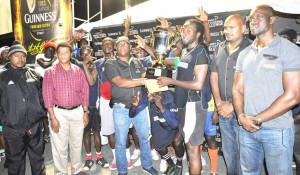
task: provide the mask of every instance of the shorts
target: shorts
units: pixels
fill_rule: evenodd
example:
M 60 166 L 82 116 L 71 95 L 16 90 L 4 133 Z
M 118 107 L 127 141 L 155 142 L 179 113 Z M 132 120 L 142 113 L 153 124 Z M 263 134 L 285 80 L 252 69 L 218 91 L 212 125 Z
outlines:
M 88 107 L 89 111 L 88 115 L 89 117 L 89 121 L 88 125 L 84 128 L 84 132 L 89 132 L 91 131 L 100 132 L 100 125 L 101 125 L 99 112 L 97 108 L 95 107 Z
M 114 125 L 113 116 L 113 112 L 112 108 L 110 108 L 109 104 L 110 100 L 107 100 L 102 97 L 100 97 L 100 106 L 101 124 L 101 131 L 102 135 L 107 136 L 113 134 L 115 132 Z
M 185 143 L 190 142 L 192 146 L 196 146 L 202 144 L 204 140 L 204 130 L 207 113 L 207 109 L 203 109 L 201 101 L 198 101 L 194 102 L 187 102 L 186 107 L 183 109 L 178 109 L 179 122 L 179 126 L 178 127 L 180 132 L 184 138 L 185 139 Z
M 211 117 L 213 113 L 213 111 L 208 111 L 210 112 L 207 112 L 206 122 L 205 125 L 205 129 L 204 131 L 205 135 L 210 136 L 216 136 L 217 132 L 216 125 L 212 124 L 212 120 Z

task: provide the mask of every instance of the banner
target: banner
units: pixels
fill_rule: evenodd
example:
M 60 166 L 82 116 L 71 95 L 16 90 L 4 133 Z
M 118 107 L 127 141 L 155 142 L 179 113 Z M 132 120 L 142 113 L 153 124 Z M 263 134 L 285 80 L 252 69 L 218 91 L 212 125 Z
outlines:
M 72 16 L 71 5 L 70 0 L 15 0 L 11 2 L 15 40 L 16 39 L 19 40 L 24 46 L 28 53 L 27 59 L 27 63 L 34 63 L 36 55 L 43 52 L 43 47 L 46 40 L 52 41 L 58 43 L 62 41 L 67 41 L 71 39 L 72 27 Z
M 250 10 L 239 10 L 241 11 L 229 12 L 217 13 L 208 15 L 209 19 L 209 24 L 211 39 L 209 49 L 211 56 L 217 44 L 225 40 L 223 32 L 223 28 L 224 22 L 229 15 L 234 14 L 239 14 L 245 18 L 249 14 Z M 114 39 L 118 37 L 123 35 L 124 30 L 124 26 L 109 26 L 107 27 L 95 28 L 91 30 L 92 42 L 94 51 L 97 58 L 103 57 L 103 53 L 102 51 L 101 44 L 102 40 L 106 37 L 110 37 Z M 133 47 L 132 52 L 134 52 L 134 47 L 136 46 L 135 41 L 134 35 L 139 35 L 144 38 L 149 36 L 152 31 L 155 30 L 156 26 L 161 25 L 156 21 L 150 21 L 145 23 L 133 24 L 131 27 L 129 34 L 129 38 Z M 171 27 L 174 28 L 178 25 L 183 25 L 186 20 L 189 19 L 194 18 L 194 16 L 187 17 L 172 19 L 167 19 L 171 23 Z M 245 35 L 249 37 L 249 30 L 248 26 Z

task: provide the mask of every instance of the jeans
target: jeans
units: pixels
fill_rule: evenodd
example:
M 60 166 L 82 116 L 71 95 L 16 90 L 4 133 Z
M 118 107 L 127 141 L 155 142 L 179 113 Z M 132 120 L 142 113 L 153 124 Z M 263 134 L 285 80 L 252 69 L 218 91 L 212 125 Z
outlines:
M 295 131 L 295 135 L 294 150 L 294 157 L 296 164 L 296 175 L 300 175 L 300 124 L 295 124 L 294 127 Z
M 240 150 L 241 166 L 243 175 L 262 175 L 263 161 L 265 158 L 268 174 L 273 175 L 292 175 L 292 159 L 294 139 L 294 133 L 293 128 L 284 129 L 268 128 L 263 128 L 256 132 L 251 133 L 247 131 L 241 127 L 239 132 Z
M 227 169 L 227 175 L 240 175 L 241 173 L 240 161 L 239 144 L 238 140 L 239 136 L 239 130 L 240 126 L 238 124 L 237 119 L 235 115 L 232 116 L 234 117 L 228 118 L 224 118 L 220 116 L 219 119 L 219 124 L 221 133 L 222 145 L 222 149 Z
M 116 160 L 117 168 L 120 174 L 121 173 L 127 173 L 128 169 L 127 165 L 126 150 L 126 141 L 131 121 L 133 124 L 136 130 L 138 138 L 139 138 L 139 142 L 141 153 L 140 157 L 141 161 L 142 164 L 144 168 L 148 169 L 152 167 L 152 162 L 150 146 L 149 139 L 148 141 L 149 135 L 149 130 L 148 119 L 147 114 L 145 109 L 140 112 L 140 113 L 133 118 L 129 118 L 129 109 L 122 107 L 118 104 L 114 104 L 113 109 L 113 114 L 115 130 L 116 147 L 115 148 Z

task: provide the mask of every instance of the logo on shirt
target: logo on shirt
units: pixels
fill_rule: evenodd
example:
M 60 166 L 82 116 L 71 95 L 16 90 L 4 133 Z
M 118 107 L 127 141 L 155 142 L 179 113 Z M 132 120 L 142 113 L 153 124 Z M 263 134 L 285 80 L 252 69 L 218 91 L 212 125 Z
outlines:
M 141 72 L 140 69 L 137 69 L 136 72 L 138 74 L 142 73 Z
M 27 79 L 26 81 L 27 83 L 31 82 L 35 82 L 35 79 L 29 78 L 31 79 Z
M 8 85 L 16 84 L 12 81 L 12 80 L 8 82 Z
M 277 67 L 273 64 L 265 64 L 261 67 L 265 67 L 264 68 L 273 70 Z

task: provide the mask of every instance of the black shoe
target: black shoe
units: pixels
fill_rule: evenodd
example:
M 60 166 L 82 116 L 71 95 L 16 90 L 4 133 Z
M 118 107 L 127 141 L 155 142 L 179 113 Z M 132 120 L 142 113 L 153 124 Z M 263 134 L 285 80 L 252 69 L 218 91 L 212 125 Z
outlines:
M 118 173 L 118 175 L 127 175 L 127 173 Z
M 102 157 L 102 158 L 96 160 L 96 164 L 100 165 L 101 167 L 105 168 L 109 167 L 109 163 Z
M 86 160 L 85 164 L 83 168 L 84 171 L 86 171 L 90 170 L 94 163 L 92 160 Z
M 164 173 L 162 174 L 165 175 L 169 175 L 173 173 L 176 168 L 176 165 L 170 166 L 168 164 L 168 167 Z
M 147 169 L 143 167 L 143 171 L 151 175 L 158 175 L 157 169 L 156 171 L 153 167 L 152 167 L 148 169 Z
M 182 165 L 180 166 L 181 165 L 176 165 L 174 173 L 174 175 L 182 175 Z

